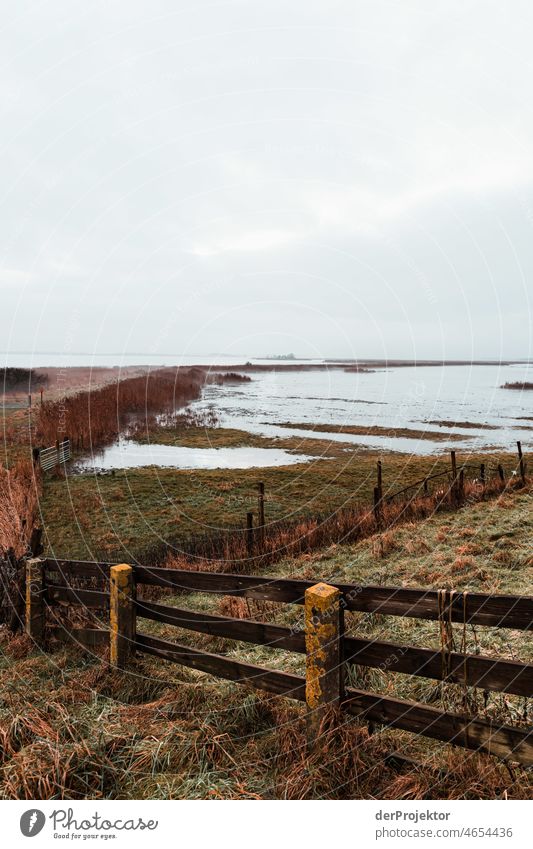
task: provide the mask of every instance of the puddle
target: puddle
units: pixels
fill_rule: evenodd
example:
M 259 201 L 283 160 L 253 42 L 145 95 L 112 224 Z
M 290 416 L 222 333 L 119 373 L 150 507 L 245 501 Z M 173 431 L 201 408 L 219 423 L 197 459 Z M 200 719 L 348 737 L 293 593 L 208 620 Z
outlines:
M 247 447 L 217 448 L 196 448 L 155 444 L 143 444 L 128 440 L 122 440 L 75 464 L 77 472 L 134 468 L 153 466 L 182 469 L 240 469 L 291 465 L 311 461 L 313 457 L 292 454 L 282 449 Z

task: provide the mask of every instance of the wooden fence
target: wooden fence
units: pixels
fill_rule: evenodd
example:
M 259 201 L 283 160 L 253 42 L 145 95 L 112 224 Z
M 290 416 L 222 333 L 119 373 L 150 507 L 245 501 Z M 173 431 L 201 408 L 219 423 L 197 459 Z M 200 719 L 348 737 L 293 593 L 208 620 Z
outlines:
M 497 756 L 529 766 L 533 765 L 533 727 L 503 725 L 494 720 L 446 711 L 433 706 L 344 686 L 345 670 L 350 663 L 415 676 L 524 697 L 533 696 L 533 664 L 454 651 L 451 636 L 452 623 L 533 631 L 533 597 L 346 584 L 314 584 L 310 581 L 101 563 L 34 558 L 27 562 L 26 599 L 26 629 L 33 639 L 44 646 L 46 617 L 56 623 L 48 628 L 59 638 L 89 647 L 109 645 L 111 664 L 124 669 L 131 653 L 149 654 L 226 679 L 307 703 L 309 746 L 318 745 L 323 716 L 334 707 L 367 720 Z M 178 592 L 191 591 L 301 605 L 305 607 L 305 628 L 301 630 L 262 622 L 197 612 L 137 598 L 137 586 L 160 587 Z M 188 630 L 306 655 L 306 677 L 275 671 L 152 636 L 137 628 L 143 618 Z M 343 622 L 345 610 L 438 621 L 443 638 L 440 650 L 345 636 Z M 89 611 L 109 611 L 109 628 L 68 628 L 61 624 L 62 606 L 81 605 Z
M 382 461 L 377 461 L 377 481 L 374 490 L 374 505 L 378 502 L 390 504 L 400 497 L 404 500 L 430 495 L 437 490 L 451 489 L 457 500 L 461 500 L 465 482 L 469 479 L 483 486 L 492 478 L 497 478 L 504 484 L 506 477 L 504 468 L 501 464 L 493 465 L 482 462 L 478 464 L 468 463 L 462 463 L 458 468 L 456 454 L 453 449 L 450 453 L 450 468 L 427 476 L 391 493 L 383 494 L 382 477 Z M 525 486 L 526 480 L 526 464 L 523 454 L 521 442 L 516 442 L 518 462 L 516 468 L 512 470 L 511 478 L 519 475 L 521 483 Z

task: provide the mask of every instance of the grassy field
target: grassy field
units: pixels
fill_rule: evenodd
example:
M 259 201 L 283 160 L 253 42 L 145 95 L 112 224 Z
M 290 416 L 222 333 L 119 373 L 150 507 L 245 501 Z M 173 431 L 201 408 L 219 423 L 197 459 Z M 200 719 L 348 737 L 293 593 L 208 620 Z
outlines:
M 112 672 L 103 658 L 56 644 L 44 655 L 22 637 L 11 639 L 0 631 L 2 645 L 0 699 L 0 795 L 4 798 L 413 798 L 533 798 L 532 773 L 406 733 L 375 728 L 373 733 L 351 718 L 329 735 L 325 755 L 304 760 L 305 732 L 303 708 L 283 698 L 272 697 L 152 658 L 136 658 L 127 673 Z M 533 593 L 533 578 L 531 490 L 522 490 L 385 532 L 351 546 L 334 546 L 303 558 L 281 561 L 268 571 L 272 575 L 429 587 Z M 464 693 L 456 684 L 441 689 L 426 679 L 354 667 L 349 683 L 387 693 L 415 697 L 449 709 L 466 704 L 470 712 L 516 724 L 531 723 L 531 705 L 509 696 Z M 254 647 L 141 621 L 138 628 L 276 669 L 302 672 L 302 657 L 262 647 Z M 349 632 L 420 645 L 439 647 L 438 623 L 352 613 L 347 621 Z M 300 613 L 290 606 L 238 601 L 193 593 L 163 600 L 180 606 L 296 624 Z M 518 631 L 468 628 L 467 650 L 532 661 L 532 639 Z M 387 758 L 394 751 L 423 763 L 397 765 Z
M 379 458 L 383 463 L 383 488 L 386 495 L 432 473 L 450 468 L 447 454 L 430 457 L 365 450 L 349 444 L 302 438 L 270 439 L 220 427 L 151 430 L 149 438 L 152 443 L 161 442 L 199 448 L 236 446 L 275 447 L 312 457 L 311 461 L 291 466 L 241 470 L 177 470 L 151 467 L 116 471 L 114 475 L 69 475 L 65 478 L 46 476 L 41 503 L 41 521 L 46 534 L 48 550 L 58 556 L 91 559 L 95 556 L 130 556 L 160 542 L 178 543 L 193 534 L 207 533 L 244 526 L 247 511 L 257 508 L 257 482 L 264 481 L 266 490 L 266 517 L 269 522 L 298 518 L 318 513 L 332 513 L 344 506 L 371 503 L 376 482 L 376 465 Z M 516 456 L 509 454 L 474 457 L 477 465 L 484 459 L 493 466 L 502 461 L 509 476 L 516 465 Z M 468 454 L 458 455 L 458 462 L 468 461 Z

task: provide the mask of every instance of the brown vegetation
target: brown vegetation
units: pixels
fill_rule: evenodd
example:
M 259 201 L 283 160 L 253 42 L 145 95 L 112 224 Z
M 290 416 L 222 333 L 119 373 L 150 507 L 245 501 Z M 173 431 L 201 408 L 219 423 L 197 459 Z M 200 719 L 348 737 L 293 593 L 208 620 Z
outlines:
M 504 482 L 494 477 L 483 485 L 476 482 L 465 482 L 460 502 L 450 486 L 443 486 L 431 495 L 414 497 L 393 503 L 380 505 L 378 512 L 370 508 L 352 507 L 344 508 L 329 515 L 305 517 L 293 522 L 276 522 L 262 529 L 254 528 L 255 547 L 252 553 L 247 549 L 246 529 L 215 535 L 198 536 L 187 541 L 187 549 L 181 551 L 177 545 L 164 544 L 139 554 L 139 561 L 147 565 L 158 565 L 162 563 L 171 568 L 195 568 L 199 570 L 257 572 L 264 566 L 287 557 L 296 557 L 333 545 L 353 543 L 371 536 L 378 530 L 390 529 L 400 523 L 410 522 L 433 516 L 437 511 L 455 509 L 461 504 L 478 502 L 502 493 L 506 490 L 520 485 L 518 481 Z
M 498 426 L 484 423 L 465 421 L 441 420 L 429 420 L 426 424 L 436 425 L 440 427 L 455 428 L 457 427 L 467 429 L 485 429 L 494 430 L 498 429 Z
M 210 376 L 209 381 L 217 385 L 222 385 L 226 383 L 234 383 L 251 382 L 251 378 L 247 375 L 245 375 L 235 372 L 227 372 L 225 373 L 217 373 Z
M 0 718 L 1 797 L 5 799 L 304 799 L 466 799 L 532 798 L 532 777 L 524 770 L 509 767 L 487 756 L 452 750 L 425 752 L 421 759 L 407 757 L 400 737 L 389 730 L 370 730 L 348 717 L 327 716 L 322 728 L 322 744 L 314 754 L 307 755 L 305 717 L 300 708 L 282 699 L 201 677 L 196 672 L 137 657 L 126 674 L 110 669 L 105 658 L 81 658 L 72 647 L 56 649 L 53 657 L 32 653 L 32 645 L 21 637 L 7 641 L 2 637 L 2 652 L 13 660 L 4 673 L 4 693 L 10 708 Z
M 9 471 L 0 466 L 0 622 L 7 622 L 12 631 L 18 630 L 21 624 L 24 593 L 24 563 L 22 559 L 33 539 L 32 534 L 38 523 L 41 482 L 38 470 L 34 470 L 31 460 L 25 459 L 15 463 Z
M 16 556 L 20 556 L 25 552 L 29 536 L 38 516 L 40 487 L 40 481 L 34 469 L 30 460 L 20 460 L 10 471 L 0 467 L 0 558 L 11 548 Z
M 74 448 L 88 449 L 100 446 L 117 437 L 131 419 L 137 420 L 149 417 L 156 413 L 172 412 L 182 407 L 189 401 L 198 397 L 205 380 L 205 372 L 196 368 L 186 369 L 171 368 L 153 371 L 144 375 L 116 382 L 93 391 L 79 393 L 56 401 L 44 402 L 40 408 L 37 429 L 37 438 L 44 445 L 53 444 L 58 437 L 69 437 Z
M 276 422 L 278 427 L 309 431 L 317 433 L 333 433 L 370 436 L 380 436 L 391 439 L 398 438 L 424 439 L 426 440 L 446 442 L 461 441 L 466 438 L 462 435 L 439 431 L 423 430 L 406 427 L 390 427 L 375 425 L 355 425 L 334 423 L 326 424 L 303 422 L 289 422 Z

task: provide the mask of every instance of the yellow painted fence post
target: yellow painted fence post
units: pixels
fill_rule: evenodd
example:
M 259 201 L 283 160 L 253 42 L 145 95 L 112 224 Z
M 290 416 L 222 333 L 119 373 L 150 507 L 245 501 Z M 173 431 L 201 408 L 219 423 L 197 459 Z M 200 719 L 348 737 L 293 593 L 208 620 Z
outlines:
M 25 621 L 27 634 L 31 637 L 35 644 L 41 645 L 43 641 L 45 620 L 44 601 L 44 569 L 42 561 L 38 558 L 31 558 L 26 561 L 26 612 Z
M 306 670 L 307 735 L 309 751 L 315 749 L 318 742 L 323 721 L 330 710 L 339 706 L 343 687 L 343 664 L 341 640 L 343 629 L 343 611 L 340 604 L 341 594 L 338 589 L 322 582 L 306 590 L 305 595 Z
M 134 603 L 134 591 L 133 570 L 131 566 L 126 564 L 111 566 L 110 573 L 110 661 L 111 665 L 121 669 L 125 667 L 132 651 L 135 634 L 134 621 L 135 614 Z

